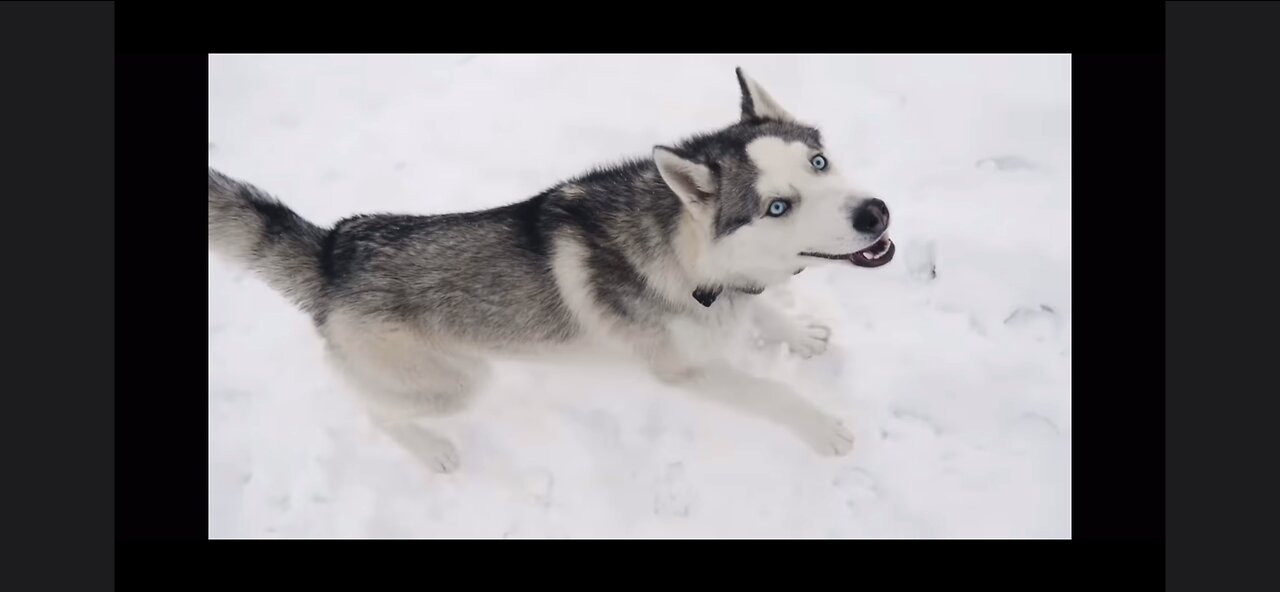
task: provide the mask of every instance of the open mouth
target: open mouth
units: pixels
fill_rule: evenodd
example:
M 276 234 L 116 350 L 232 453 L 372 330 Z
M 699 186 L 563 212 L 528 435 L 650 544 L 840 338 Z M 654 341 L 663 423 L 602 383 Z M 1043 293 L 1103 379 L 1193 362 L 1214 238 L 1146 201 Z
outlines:
M 872 268 L 881 266 L 891 261 L 897 249 L 886 233 L 874 244 L 864 249 L 850 254 L 834 255 L 811 252 L 805 252 L 800 255 L 839 260 L 847 260 L 855 266 Z

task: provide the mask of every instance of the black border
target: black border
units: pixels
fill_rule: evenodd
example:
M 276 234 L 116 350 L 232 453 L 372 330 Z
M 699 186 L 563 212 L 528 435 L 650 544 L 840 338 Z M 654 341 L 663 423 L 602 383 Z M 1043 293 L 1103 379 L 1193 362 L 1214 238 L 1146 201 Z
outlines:
M 114 576 L 113 509 L 114 288 L 113 11 L 111 4 L 0 2 L 0 196 L 3 200 L 3 286 L 6 353 L 2 428 L 4 525 L 10 549 L 5 554 L 5 583 L 12 588 L 83 589 L 100 586 Z M 66 569 L 70 557 L 76 569 Z
M 1274 282 L 1270 276 L 1276 203 L 1277 139 L 1280 135 L 1280 81 L 1273 74 L 1280 51 L 1280 2 L 1176 2 L 1167 7 L 1166 164 L 1167 194 L 1165 258 L 1168 337 L 1165 343 L 1168 388 L 1166 464 L 1168 468 L 1169 581 L 1189 590 L 1249 588 L 1274 579 L 1267 524 L 1277 491 L 1271 474 L 1274 425 L 1274 378 L 1267 373 L 1275 365 L 1271 340 Z M 1229 256 L 1219 258 L 1195 244 L 1200 234 L 1230 236 Z
M 116 204 L 119 233 L 115 240 L 122 263 L 116 276 L 125 293 L 118 303 L 121 316 L 129 319 L 128 331 L 148 336 L 121 348 L 125 351 L 138 342 L 143 351 L 122 355 L 118 381 L 124 395 L 117 400 L 117 478 L 122 489 L 117 501 L 118 539 L 207 539 L 207 462 L 191 462 L 196 458 L 207 458 L 207 357 L 196 332 L 183 327 L 203 310 L 204 265 L 192 264 L 200 247 L 207 250 L 207 239 L 192 232 L 199 204 L 179 197 L 195 190 L 193 178 L 206 174 L 207 164 L 191 156 L 207 153 L 207 112 L 192 101 L 198 95 L 207 95 L 207 56 L 127 54 L 117 56 L 117 83 L 121 96 L 117 103 L 117 180 L 122 198 Z M 193 504 L 186 491 L 203 491 L 204 502 Z
M 1158 53 L 1117 55 L 1078 54 L 1073 57 L 1073 241 L 1077 249 L 1073 267 L 1074 337 L 1073 378 L 1073 532 L 1076 539 L 1101 538 L 1138 539 L 1163 535 L 1163 451 L 1163 362 L 1157 339 L 1164 331 L 1162 300 L 1163 269 L 1152 258 L 1135 265 L 1091 265 L 1078 253 L 1089 245 L 1105 244 L 1107 228 L 1123 229 L 1126 243 L 1161 246 L 1164 242 L 1158 216 L 1163 200 L 1163 59 Z M 1134 305 L 1117 306 L 1116 293 Z M 1095 211 L 1097 204 L 1106 204 L 1104 211 Z

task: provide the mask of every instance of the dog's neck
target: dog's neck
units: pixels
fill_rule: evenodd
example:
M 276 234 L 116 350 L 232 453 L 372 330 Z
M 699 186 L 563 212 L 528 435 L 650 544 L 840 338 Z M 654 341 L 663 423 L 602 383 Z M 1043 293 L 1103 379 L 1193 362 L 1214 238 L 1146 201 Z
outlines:
M 728 281 L 724 278 L 714 277 L 714 273 L 708 273 L 705 246 L 710 239 L 703 228 L 687 212 L 679 224 L 671 241 L 672 254 L 682 279 L 684 298 L 691 297 L 704 307 L 711 307 L 721 295 L 727 291 L 732 293 L 761 294 L 766 287 L 755 282 L 738 280 Z
M 770 283 L 751 278 L 728 276 L 718 272 L 717 265 L 708 259 L 707 246 L 711 240 L 707 230 L 686 212 L 667 242 L 667 249 L 644 257 L 638 256 L 633 257 L 633 264 L 653 290 L 676 304 L 687 303 L 690 298 L 705 307 L 710 307 L 725 294 L 760 295 Z
M 710 308 L 723 294 L 759 295 L 765 290 L 766 284 L 760 281 L 741 277 L 726 277 L 709 268 L 715 265 L 709 261 L 706 245 L 712 240 L 703 226 L 686 212 L 685 217 L 681 220 L 671 243 L 673 255 L 685 283 L 684 298 L 691 297 L 702 306 Z

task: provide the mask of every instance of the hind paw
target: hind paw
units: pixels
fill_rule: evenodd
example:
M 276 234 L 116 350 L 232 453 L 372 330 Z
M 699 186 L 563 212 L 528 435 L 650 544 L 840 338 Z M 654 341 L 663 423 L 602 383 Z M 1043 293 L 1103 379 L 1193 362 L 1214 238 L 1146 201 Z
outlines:
M 448 440 L 441 439 L 440 442 L 435 445 L 435 449 L 428 455 L 422 459 L 433 472 L 444 474 L 451 473 L 457 470 L 460 465 L 460 456 L 455 446 Z
M 456 448 L 452 442 L 425 429 L 411 424 L 383 425 L 382 427 L 391 438 L 406 450 L 416 459 L 424 464 L 432 471 L 438 473 L 452 473 L 460 466 L 460 457 Z

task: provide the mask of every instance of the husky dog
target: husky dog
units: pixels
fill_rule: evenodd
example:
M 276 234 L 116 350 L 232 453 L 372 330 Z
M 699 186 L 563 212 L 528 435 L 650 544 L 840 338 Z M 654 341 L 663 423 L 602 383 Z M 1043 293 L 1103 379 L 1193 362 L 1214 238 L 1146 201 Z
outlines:
M 314 319 L 331 361 L 365 398 L 373 420 L 385 433 L 434 470 L 448 473 L 460 465 L 455 445 L 416 420 L 461 411 L 484 381 L 492 357 L 610 343 L 626 350 L 664 382 L 786 427 L 823 455 L 846 455 L 855 438 L 840 422 L 783 384 L 736 369 L 721 354 L 726 339 L 747 323 L 806 357 L 824 352 L 830 329 L 771 308 L 755 296 L 816 263 L 874 268 L 891 261 L 896 250 L 886 233 L 890 217 L 886 203 L 854 188 L 825 153 L 819 131 L 796 120 L 740 68 L 735 71 L 741 91 L 741 120 L 719 130 L 653 149 L 650 156 L 599 169 L 561 183 L 525 201 L 482 211 L 433 215 L 364 215 L 343 219 L 331 228 L 319 228 L 255 187 L 209 169 L 208 219 L 210 248 L 250 268 Z

